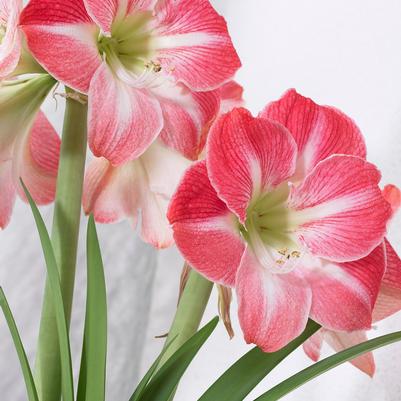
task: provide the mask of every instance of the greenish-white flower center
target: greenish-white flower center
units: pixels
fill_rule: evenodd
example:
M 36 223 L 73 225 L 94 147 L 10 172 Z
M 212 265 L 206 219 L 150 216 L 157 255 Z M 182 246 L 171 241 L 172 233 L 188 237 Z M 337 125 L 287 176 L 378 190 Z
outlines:
M 149 28 L 149 23 L 151 19 L 151 13 L 143 12 L 127 16 L 122 19 L 118 19 L 113 23 L 110 37 L 100 33 L 98 40 L 98 50 L 101 55 L 115 73 L 122 69 L 138 76 L 146 70 L 150 70 L 153 72 L 160 72 L 161 68 L 160 64 L 152 60 L 153 53 L 152 48 L 152 32 Z
M 263 266 L 276 273 L 286 273 L 294 269 L 303 255 L 295 239 L 294 233 L 298 225 L 294 212 L 288 207 L 287 202 L 289 194 L 289 188 L 286 183 L 274 190 L 260 197 L 249 206 L 247 214 L 247 220 L 245 226 L 247 240 Z
M 1 24 L 0 22 L 0 44 L 2 43 L 4 38 L 6 34 L 7 28 L 5 24 Z

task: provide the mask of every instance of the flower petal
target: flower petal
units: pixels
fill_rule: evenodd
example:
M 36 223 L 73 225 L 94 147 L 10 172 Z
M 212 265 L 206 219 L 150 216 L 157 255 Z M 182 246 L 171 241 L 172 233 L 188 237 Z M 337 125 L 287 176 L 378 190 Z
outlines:
M 209 135 L 207 150 L 207 163 L 210 179 L 220 198 L 225 201 L 229 208 L 236 213 L 243 223 L 246 218 L 246 210 L 252 198 L 272 189 L 290 177 L 294 173 L 296 156 L 296 145 L 289 133 L 282 125 L 265 119 L 255 118 L 245 109 L 239 108 L 221 117 L 213 126 Z
M 22 13 L 20 23 L 26 35 L 28 45 L 30 50 L 41 65 L 60 81 L 81 92 L 87 93 L 91 79 L 102 61 L 97 46 L 97 40 L 99 29 L 89 16 L 85 8 L 82 0 L 31 0 Z
M 324 338 L 327 343 L 337 352 L 343 351 L 343 350 L 367 341 L 368 339 L 365 331 L 358 331 L 347 333 L 334 332 L 330 331 L 325 331 Z M 369 352 L 364 354 L 361 356 L 350 361 L 353 365 L 368 375 L 373 377 L 375 370 L 375 363 L 373 353 Z
M 164 119 L 164 125 L 161 135 L 161 139 L 170 147 L 178 151 L 190 160 L 197 160 L 204 147 L 206 140 L 206 135 L 212 122 L 216 117 L 219 110 L 220 102 L 218 91 L 200 92 L 192 92 L 183 85 L 175 86 L 173 87 L 167 86 L 158 89 L 155 93 L 161 105 Z
M 383 195 L 386 200 L 390 203 L 393 213 L 393 214 L 396 213 L 399 208 L 401 204 L 401 191 L 395 185 L 389 184 L 384 187 L 383 191 Z
M 362 134 L 352 119 L 351 119 L 340 111 L 331 107 L 318 105 L 308 98 L 302 96 L 292 89 L 285 93 L 281 99 L 268 105 L 261 114 L 261 117 L 270 118 L 279 122 L 286 126 L 294 137 L 298 147 L 297 177 L 302 178 L 312 170 L 317 163 L 334 154 L 344 154 L 357 156 L 362 158 L 366 158 L 366 148 Z
M 317 362 L 320 358 L 321 349 L 323 344 L 324 334 L 324 329 L 320 329 L 320 330 L 310 337 L 303 343 L 303 347 L 304 351 L 309 358 L 315 362 Z
M 127 3 L 126 1 L 112 0 L 83 0 L 85 5 L 86 10 L 91 17 L 97 24 L 102 29 L 103 33 L 110 35 L 111 33 L 111 27 L 112 23 L 118 12 L 119 4 L 122 3 Z M 126 12 L 126 10 L 123 11 Z
M 293 272 L 286 274 L 271 274 L 259 264 L 249 247 L 245 252 L 236 279 L 236 285 L 239 307 L 239 320 L 247 343 L 253 343 L 259 346 L 264 352 L 273 352 L 280 349 L 303 332 L 307 322 L 311 304 L 311 292 L 307 282 Z
M 382 320 L 391 315 L 400 311 L 401 309 L 401 260 L 387 239 L 385 239 L 385 244 L 387 261 L 386 270 L 381 285 L 379 294 L 373 312 L 373 318 L 374 322 Z
M 115 78 L 106 64 L 101 64 L 91 83 L 89 93 L 89 144 L 96 157 L 105 157 L 114 165 L 119 165 L 142 155 L 159 134 L 163 126 L 162 114 L 159 102 L 149 93 L 138 89 L 132 88 Z
M 300 226 L 298 230 L 299 239 L 314 255 L 338 262 L 360 259 L 367 255 L 377 246 L 381 243 L 386 232 L 386 225 L 392 214 L 390 205 L 384 198 L 378 186 L 380 179 L 380 174 L 376 167 L 360 158 L 349 156 L 338 156 L 332 156 L 318 164 L 299 186 L 292 188 L 289 201 L 289 208 L 298 211 L 297 218 Z
M 221 100 L 220 113 L 223 114 L 229 112 L 236 107 L 242 107 L 244 103 L 243 96 L 243 87 L 235 81 L 229 81 L 220 88 L 220 96 Z
M 233 286 L 235 282 L 235 277 L 244 249 L 244 245 L 239 232 L 235 217 L 218 197 L 209 180 L 206 167 L 206 163 L 202 161 L 195 164 L 187 170 L 169 206 L 168 218 L 173 227 L 175 241 L 179 249 L 189 263 L 202 274 L 211 280 L 227 286 Z
M 14 150 L 13 166 L 13 170 L 15 182 L 21 177 L 28 188 L 33 198 L 37 204 L 42 205 L 50 203 L 54 200 L 56 188 L 56 184 L 60 149 L 60 139 L 53 127 L 43 113 L 39 112 L 29 133 L 26 137 L 16 142 Z M 25 194 L 21 186 L 17 184 L 18 194 L 23 200 L 26 200 Z
M 101 223 L 110 223 L 129 218 L 136 224 L 138 212 L 141 209 L 142 219 L 141 237 L 147 242 L 158 248 L 164 248 L 173 244 L 172 231 L 166 217 L 168 203 L 188 162 L 175 152 L 155 143 L 141 158 L 118 167 L 114 167 L 104 158 L 95 159 L 91 162 L 86 174 L 85 180 L 83 201 L 84 209 L 87 214 L 93 213 L 96 220 Z
M 16 196 L 16 191 L 15 184 L 12 173 L 12 164 L 11 160 L 4 162 L 0 163 L 0 229 L 4 229 L 8 224 L 10 220 Z
M 311 317 L 324 327 L 332 330 L 351 331 L 371 328 L 372 319 L 372 311 L 378 295 L 380 285 L 385 269 L 385 253 L 384 246 L 380 245 L 366 257 L 356 261 L 338 264 L 322 260 L 318 265 L 313 266 L 313 261 L 306 267 L 302 269 L 305 278 L 309 283 L 312 290 L 313 297 L 311 311 Z M 305 257 L 303 263 L 308 263 Z
M 157 20 L 155 29 L 157 58 L 165 71 L 194 90 L 209 90 L 214 89 L 230 79 L 241 65 L 240 61 L 231 41 L 224 18 L 218 15 L 208 0 L 162 0 L 157 3 L 155 10 Z
M 18 23 L 20 14 L 22 7 L 22 0 L 0 0 L 0 25 L 4 25 L 6 29 L 5 34 L 0 43 L 0 79 L 5 78 L 13 72 L 17 66 L 21 53 L 21 46 L 20 35 L 18 29 Z

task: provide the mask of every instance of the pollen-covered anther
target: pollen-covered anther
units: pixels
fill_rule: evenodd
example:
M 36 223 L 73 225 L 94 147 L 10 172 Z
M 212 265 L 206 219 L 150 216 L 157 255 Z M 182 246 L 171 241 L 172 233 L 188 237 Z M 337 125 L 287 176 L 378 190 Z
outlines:
M 145 68 L 152 70 L 156 73 L 160 72 L 162 69 L 162 67 L 160 63 L 152 61 L 150 61 L 145 63 Z

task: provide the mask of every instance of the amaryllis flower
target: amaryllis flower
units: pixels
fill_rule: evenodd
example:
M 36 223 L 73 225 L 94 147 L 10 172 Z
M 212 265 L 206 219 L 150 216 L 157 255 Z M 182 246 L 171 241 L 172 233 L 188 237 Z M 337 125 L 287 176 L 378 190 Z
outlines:
M 189 166 L 190 162 L 174 150 L 165 146 L 167 131 L 164 130 L 161 138 L 151 145 L 147 151 L 137 159 L 118 166 L 114 166 L 104 158 L 96 158 L 91 162 L 87 171 L 84 186 L 83 204 L 86 214 L 93 213 L 96 221 L 100 223 L 113 223 L 125 219 L 129 219 L 135 228 L 139 214 L 141 218 L 141 236 L 143 240 L 158 248 L 165 248 L 173 244 L 173 233 L 167 218 L 167 207 L 182 175 Z M 230 81 L 214 92 L 212 96 L 205 93 L 199 93 L 200 96 L 207 96 L 215 101 L 204 115 L 208 117 L 199 122 L 201 129 L 191 130 L 192 121 L 188 119 L 189 125 L 176 125 L 176 129 L 193 144 L 192 151 L 193 158 L 200 158 L 211 124 L 219 113 L 242 103 L 242 88 L 239 84 Z M 201 136 L 191 136 L 191 132 L 201 131 Z M 177 142 L 177 150 L 184 150 L 178 148 L 181 142 Z
M 213 126 L 208 140 L 206 161 L 198 162 L 186 172 L 170 205 L 168 217 L 173 227 L 175 241 L 186 259 L 197 270 L 213 281 L 236 288 L 239 305 L 239 319 L 247 342 L 251 342 L 270 352 L 281 348 L 302 332 L 309 316 L 329 329 L 350 331 L 370 328 L 372 320 L 371 315 L 384 271 L 384 247 L 378 247 L 383 240 L 387 224 L 392 212 L 378 185 L 381 177 L 377 168 L 365 160 L 366 150 L 359 130 L 349 118 L 335 109 L 319 106 L 290 90 L 280 101 L 269 106 L 259 118 L 254 118 L 246 109 L 236 109 L 220 118 Z M 360 259 L 371 254 L 370 263 L 361 264 Z
M 22 6 L 22 0 L 0 0 L 0 79 L 5 78 L 13 72 L 17 66 L 21 52 L 21 43 L 18 28 L 18 22 Z
M 400 311 L 401 311 L 401 260 L 387 239 L 384 241 L 385 247 L 385 258 L 386 268 L 384 276 L 382 280 L 378 297 L 373 310 L 373 322 L 378 322 Z M 327 342 L 336 352 L 338 352 L 368 340 L 366 331 L 342 332 L 331 331 L 326 329 L 322 329 L 305 342 L 303 346 L 306 353 L 312 360 L 316 361 L 319 359 L 323 341 Z M 373 376 L 375 372 L 375 363 L 373 353 L 369 352 L 351 361 L 353 365 L 370 376 Z M 384 195 L 391 205 L 394 213 L 400 206 L 401 195 L 400 191 L 392 185 L 389 185 L 384 188 Z M 370 255 L 361 261 L 362 265 L 367 260 L 368 262 Z
M 18 195 L 25 201 L 25 195 L 18 179 L 23 179 L 37 204 L 47 204 L 54 200 L 59 154 L 60 140 L 54 129 L 45 116 L 39 109 L 42 102 L 56 82 L 49 75 L 45 74 L 26 80 L 16 80 L 8 82 L 3 82 L 0 86 L 0 217 L 0 228 L 3 229 L 9 222 L 16 196 Z
M 189 165 L 189 161 L 175 151 L 167 148 L 157 141 L 141 156 L 136 160 L 115 167 L 104 158 L 96 158 L 90 163 L 85 179 L 83 201 L 84 209 L 87 214 L 92 213 L 98 223 L 113 223 L 127 218 L 136 226 L 139 214 L 141 218 L 141 236 L 143 240 L 158 248 L 164 248 L 170 246 L 173 242 L 172 231 L 166 216 L 168 204 L 175 190 L 184 171 Z
M 114 166 L 139 157 L 162 131 L 163 140 L 186 156 L 194 158 L 199 149 L 194 149 L 193 138 L 201 135 L 199 129 L 204 117 L 215 104 L 212 91 L 231 79 L 241 64 L 231 42 L 224 19 L 219 16 L 207 0 L 113 0 L 31 0 L 22 14 L 21 25 L 26 34 L 29 47 L 40 63 L 56 78 L 74 89 L 89 95 L 89 144 L 95 156 L 107 158 Z

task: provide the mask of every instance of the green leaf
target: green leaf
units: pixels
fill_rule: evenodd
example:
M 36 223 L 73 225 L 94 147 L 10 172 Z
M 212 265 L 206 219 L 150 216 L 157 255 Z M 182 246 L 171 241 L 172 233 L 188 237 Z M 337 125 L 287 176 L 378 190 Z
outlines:
M 63 401 L 74 401 L 73 377 L 72 373 L 70 345 L 62 295 L 62 291 L 60 285 L 59 273 L 53 249 L 48 232 L 39 211 L 28 190 L 22 180 L 20 180 L 32 210 L 33 214 L 39 234 L 45 259 L 48 278 L 50 284 L 55 312 L 60 349 L 62 377 L 62 389 Z
M 105 401 L 105 396 L 106 368 L 107 346 L 107 298 L 103 264 L 101 254 L 95 223 L 92 214 L 88 221 L 87 242 L 87 295 L 84 340 L 78 389 L 77 401 Z
M 256 401 L 274 401 L 278 400 L 287 394 L 311 380 L 343 363 L 353 359 L 363 354 L 373 350 L 393 343 L 401 340 L 401 332 L 396 332 L 391 334 L 385 335 L 354 346 L 322 360 L 292 376 L 286 380 L 271 389 L 255 400 Z
M 242 401 L 256 386 L 264 377 L 274 369 L 277 365 L 311 336 L 321 327 L 310 319 L 305 330 L 301 335 L 279 351 L 272 353 L 265 353 L 256 347 L 247 353 L 227 370 L 201 397 L 198 401 Z
M 2 288 L 0 286 L 0 305 L 2 309 L 11 334 L 14 344 L 16 350 L 18 355 L 24 378 L 28 396 L 29 401 L 38 401 L 38 396 L 30 366 L 18 331 L 15 320 L 13 316 L 5 295 Z
M 176 388 L 181 378 L 197 353 L 216 327 L 219 320 L 217 316 L 194 335 L 177 350 L 164 364 L 153 377 L 140 396 L 137 401 L 168 401 Z
M 129 401 L 138 401 L 143 394 L 144 391 L 147 385 L 157 369 L 161 360 L 172 343 L 174 342 L 178 335 L 172 339 L 172 340 L 167 343 L 157 358 L 153 363 L 143 378 L 138 385 L 134 392 Z

